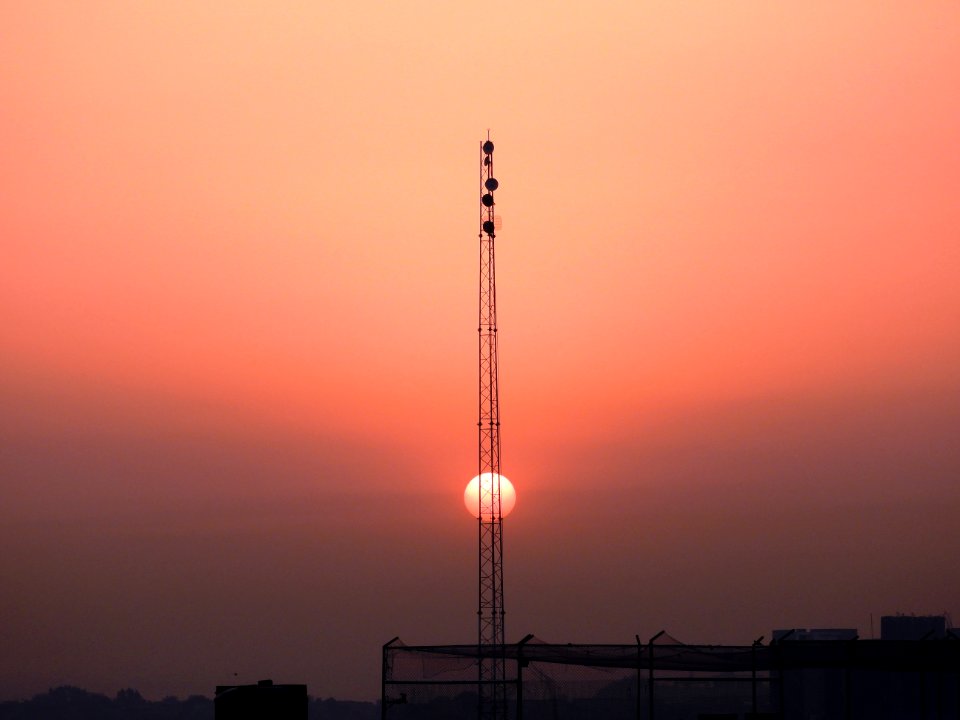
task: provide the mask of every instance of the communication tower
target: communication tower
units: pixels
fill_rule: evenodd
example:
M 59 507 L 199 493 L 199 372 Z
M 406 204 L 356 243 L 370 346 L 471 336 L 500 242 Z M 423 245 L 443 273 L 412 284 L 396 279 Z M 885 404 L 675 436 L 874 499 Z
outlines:
M 498 720 L 506 717 L 506 706 L 503 587 L 503 545 L 500 482 L 500 423 L 499 410 L 495 254 L 495 233 L 498 225 L 495 213 L 494 191 L 499 187 L 493 169 L 494 145 L 487 133 L 487 140 L 481 143 L 481 175 L 479 319 L 479 474 L 480 478 L 478 523 L 479 527 L 478 691 L 480 720 Z M 484 474 L 489 474 L 490 483 L 483 482 Z

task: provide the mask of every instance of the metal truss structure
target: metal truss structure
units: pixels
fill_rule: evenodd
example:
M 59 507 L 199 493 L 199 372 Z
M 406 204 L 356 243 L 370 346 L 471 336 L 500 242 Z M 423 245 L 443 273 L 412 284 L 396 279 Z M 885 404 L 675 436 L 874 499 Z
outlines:
M 550 644 L 531 636 L 504 646 L 505 706 L 517 720 L 674 720 L 701 717 L 782 720 L 807 720 L 814 717 L 848 720 L 890 720 L 960 718 L 960 637 L 951 630 L 941 639 L 899 640 L 803 640 L 790 630 L 766 645 L 761 637 L 748 646 L 686 645 L 662 632 L 645 641 L 618 645 Z M 381 720 L 464 720 L 477 705 L 475 665 L 481 658 L 476 645 L 410 646 L 395 638 L 383 646 Z
M 481 143 L 481 181 L 479 311 L 479 451 L 478 455 L 480 480 L 478 521 L 479 539 L 478 679 L 479 720 L 496 720 L 506 717 L 507 708 L 504 666 L 503 545 L 500 482 L 500 429 L 498 379 L 495 237 L 496 225 L 494 193 L 498 186 L 493 170 L 493 146 L 488 134 L 487 140 Z

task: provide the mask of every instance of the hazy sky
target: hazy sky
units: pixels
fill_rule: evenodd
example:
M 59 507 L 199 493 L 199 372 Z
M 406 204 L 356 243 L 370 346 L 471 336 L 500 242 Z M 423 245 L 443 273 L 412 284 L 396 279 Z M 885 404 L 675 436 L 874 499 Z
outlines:
M 518 503 L 505 528 L 507 639 L 628 643 L 663 629 L 688 642 L 747 643 L 777 627 L 858 627 L 867 638 L 872 614 L 960 612 L 960 402 L 960 4 L 953 2 L 393 2 L 91 2 L 4 2 L 0 12 L 0 698 L 18 698 L 64 683 L 110 693 L 130 685 L 152 697 L 204 693 L 234 679 L 307 683 L 315 696 L 371 700 L 379 694 L 379 646 L 397 634 L 409 643 L 472 642 L 476 636 L 477 531 L 461 497 L 476 468 L 479 143 L 489 127 L 496 145 L 503 469 L 518 489 Z

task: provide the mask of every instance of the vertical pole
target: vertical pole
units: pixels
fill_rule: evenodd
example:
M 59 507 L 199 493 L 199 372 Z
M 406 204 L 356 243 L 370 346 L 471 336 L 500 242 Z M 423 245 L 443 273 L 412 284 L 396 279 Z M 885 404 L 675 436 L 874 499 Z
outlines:
M 387 680 L 387 676 L 390 670 L 390 666 L 388 660 L 389 647 L 400 638 L 397 636 L 390 641 L 382 646 L 381 692 L 381 720 L 386 720 L 388 703 L 386 691 Z
M 648 687 L 649 715 L 649 720 L 654 720 L 655 713 L 654 690 L 654 667 L 655 663 L 654 650 L 654 643 L 660 637 L 665 634 L 665 630 L 662 630 L 651 638 L 648 645 L 649 649 Z
M 387 712 L 386 682 L 387 664 L 387 646 L 385 645 L 382 649 L 382 661 L 381 684 L 381 720 L 386 720 Z
M 648 716 L 649 720 L 653 720 L 655 715 L 654 694 L 654 647 L 652 641 L 649 645 L 649 656 L 648 679 L 648 703 L 649 707 Z
M 516 691 L 516 699 L 515 714 L 516 720 L 522 720 L 523 714 L 523 679 L 522 675 L 523 663 L 521 655 L 522 655 L 522 649 L 518 647 L 517 666 Z
M 636 705 L 635 712 L 636 720 L 642 720 L 642 700 L 641 696 L 642 678 L 642 656 L 643 646 L 638 634 L 635 637 L 637 645 L 637 667 Z
M 528 634 L 518 643 L 516 656 L 517 660 L 516 701 L 516 709 L 515 714 L 516 720 L 522 720 L 523 716 L 523 669 L 527 664 L 523 657 L 523 652 L 525 644 L 535 636 Z
M 755 719 L 758 712 L 757 701 L 757 678 L 756 655 L 756 647 L 761 644 L 763 640 L 763 636 L 754 641 L 751 648 L 751 663 L 752 667 L 751 678 L 752 704 L 752 713 Z

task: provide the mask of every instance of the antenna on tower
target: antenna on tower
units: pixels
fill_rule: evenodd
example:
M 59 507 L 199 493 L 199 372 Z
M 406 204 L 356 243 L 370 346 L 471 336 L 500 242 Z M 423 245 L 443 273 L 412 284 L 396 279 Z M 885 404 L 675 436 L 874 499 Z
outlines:
M 503 585 L 503 547 L 500 481 L 500 431 L 498 377 L 495 250 L 495 234 L 500 225 L 496 216 L 494 192 L 500 187 L 493 170 L 494 145 L 487 130 L 487 141 L 481 143 L 479 328 L 479 500 L 478 517 L 479 539 L 478 682 L 478 713 L 480 720 L 500 720 L 507 715 L 505 668 Z

